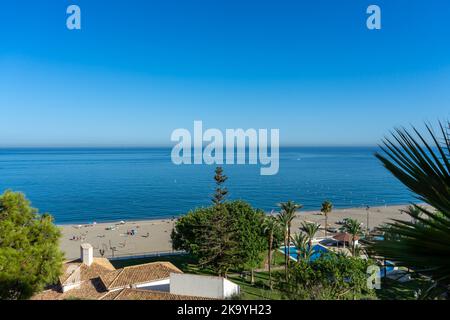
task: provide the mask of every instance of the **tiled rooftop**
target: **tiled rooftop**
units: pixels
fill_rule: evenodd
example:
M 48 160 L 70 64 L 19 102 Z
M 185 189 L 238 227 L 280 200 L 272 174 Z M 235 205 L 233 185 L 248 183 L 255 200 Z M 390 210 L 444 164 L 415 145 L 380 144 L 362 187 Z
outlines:
M 82 263 L 79 259 L 71 261 L 64 263 L 63 268 L 63 272 L 59 279 L 61 284 L 64 285 L 74 283 L 75 280 L 74 277 L 77 271 L 80 271 L 80 275 L 81 281 L 85 281 L 91 279 L 104 275 L 116 270 L 109 260 L 105 258 L 95 258 L 91 266 L 88 266 Z
M 146 283 L 170 278 L 170 273 L 182 273 L 182 271 L 177 268 L 172 264 L 168 262 L 153 262 L 155 263 L 150 263 L 127 267 L 99 276 L 107 290 L 112 290 L 125 288 L 133 285 L 137 285 Z
M 62 293 L 59 287 L 55 287 L 51 288 L 33 296 L 31 300 L 69 300 L 67 299 L 96 300 L 102 298 L 105 294 L 109 293 L 105 289 L 99 278 L 94 278 L 94 279 L 83 281 L 79 287 Z
M 60 285 L 52 287 L 32 297 L 33 300 L 50 300 L 83 299 L 96 300 L 100 299 L 117 300 L 183 300 L 188 299 L 195 300 L 204 298 L 176 295 L 165 292 L 137 289 L 131 289 L 132 286 L 170 278 L 170 273 L 181 273 L 183 272 L 169 262 L 156 262 L 127 267 L 116 270 L 112 264 L 106 258 L 94 258 L 93 263 L 89 266 L 85 265 L 79 260 L 69 261 L 63 264 L 63 274 L 60 278 L 61 285 L 69 285 L 79 283 L 79 286 L 65 292 L 62 292 Z M 76 279 L 76 271 L 80 271 L 80 279 Z
M 211 300 L 211 299 L 199 297 L 173 294 L 167 292 L 147 290 L 126 288 L 119 290 L 113 291 L 109 293 L 102 297 L 102 300 Z

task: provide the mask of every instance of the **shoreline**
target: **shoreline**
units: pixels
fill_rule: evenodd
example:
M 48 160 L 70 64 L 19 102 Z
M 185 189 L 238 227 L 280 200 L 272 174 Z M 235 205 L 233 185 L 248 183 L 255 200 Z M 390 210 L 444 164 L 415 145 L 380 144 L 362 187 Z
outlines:
M 100 256 L 104 249 L 104 256 L 109 258 L 113 256 L 141 255 L 158 252 L 168 252 L 172 251 L 170 235 L 177 217 L 174 218 L 125 221 L 100 222 L 95 224 L 73 224 L 57 225 L 63 234 L 59 245 L 65 254 L 66 259 L 79 259 L 81 242 L 93 244 L 95 256 Z M 405 209 L 408 205 L 398 205 L 370 207 L 369 212 L 369 226 L 372 228 L 393 219 L 408 220 L 409 216 L 400 212 L 401 209 Z M 367 217 L 366 207 L 352 207 L 354 208 L 335 209 L 328 215 L 328 227 L 337 227 L 336 222 L 348 217 L 356 219 L 366 225 Z M 292 224 L 293 233 L 297 232 L 302 221 L 310 221 L 324 225 L 324 217 L 318 209 L 310 211 L 300 211 Z M 321 236 L 320 231 L 317 236 Z
M 93 220 L 96 225 L 103 224 L 115 224 L 121 221 L 132 222 L 141 222 L 158 221 L 162 221 L 176 219 L 183 217 L 185 214 L 180 215 L 176 215 L 164 217 L 153 217 L 127 220 L 126 219 L 101 220 L 97 221 Z M 84 226 L 93 225 L 93 222 L 63 222 L 54 224 L 58 227 L 64 227 L 81 225 Z M 413 203 L 401 203 L 399 204 L 394 204 L 378 205 L 370 206 L 370 209 L 382 208 L 397 207 L 401 207 L 405 208 L 411 205 Z M 335 212 L 352 209 L 356 209 L 365 210 L 366 206 L 350 206 L 348 207 L 339 207 L 333 208 L 333 212 Z M 298 215 L 311 213 L 316 212 L 320 212 L 320 209 L 310 209 L 306 210 L 302 210 L 298 211 Z M 266 216 L 272 213 L 269 211 L 265 211 Z M 418 203 L 420 205 L 426 205 L 422 204 Z M 202 208 L 201 206 L 197 208 Z

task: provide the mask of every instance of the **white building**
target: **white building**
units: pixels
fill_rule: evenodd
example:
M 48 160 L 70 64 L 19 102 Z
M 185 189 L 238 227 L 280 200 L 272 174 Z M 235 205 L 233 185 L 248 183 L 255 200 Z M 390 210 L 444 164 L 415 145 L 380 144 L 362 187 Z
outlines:
M 34 296 L 33 299 L 40 300 L 62 300 L 70 298 L 88 299 L 133 300 L 189 300 L 222 299 L 228 298 L 235 294 L 239 294 L 240 290 L 239 286 L 226 279 L 218 277 L 185 274 L 170 262 L 155 262 L 136 265 L 116 269 L 107 258 L 93 257 L 93 247 L 85 242 L 80 249 L 80 258 L 72 261 L 68 261 L 63 264 L 62 274 L 59 279 L 59 283 Z
M 217 299 L 226 299 L 231 297 L 240 293 L 240 287 L 234 283 L 222 277 L 177 273 L 170 273 L 170 293 L 180 295 L 194 296 Z

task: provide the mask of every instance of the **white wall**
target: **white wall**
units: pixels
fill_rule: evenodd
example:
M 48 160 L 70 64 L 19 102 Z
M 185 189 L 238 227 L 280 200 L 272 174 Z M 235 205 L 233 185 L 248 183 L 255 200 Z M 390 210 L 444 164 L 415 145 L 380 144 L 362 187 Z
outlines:
M 63 293 L 76 288 L 79 288 L 81 284 L 81 282 L 76 282 L 78 283 L 73 283 L 62 286 L 62 291 Z
M 234 295 L 236 295 L 240 293 L 240 286 L 237 285 L 230 281 L 226 279 L 222 279 L 224 280 L 224 291 L 223 289 L 224 294 L 224 298 L 228 298 Z
M 170 277 L 166 279 L 150 282 L 137 284 L 124 286 L 123 287 L 115 288 L 108 291 L 112 292 L 126 288 L 133 288 L 140 289 L 153 290 L 169 292 L 170 281 Z
M 184 274 L 172 273 L 170 276 L 170 293 L 175 294 L 221 299 L 227 298 L 234 294 L 239 293 L 239 286 L 226 279 L 219 277 L 188 274 Z
M 147 283 L 139 284 L 135 286 L 136 288 L 143 289 L 151 290 L 164 291 L 169 292 L 170 288 L 170 280 L 169 278 L 167 279 L 161 280 Z
M 84 243 L 80 246 L 81 262 L 88 266 L 91 266 L 93 262 L 93 246 L 87 243 Z

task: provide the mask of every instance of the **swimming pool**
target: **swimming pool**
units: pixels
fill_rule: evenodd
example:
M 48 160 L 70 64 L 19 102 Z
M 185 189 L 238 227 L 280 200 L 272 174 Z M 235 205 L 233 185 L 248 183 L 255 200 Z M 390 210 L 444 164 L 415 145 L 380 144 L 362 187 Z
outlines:
M 392 261 L 386 260 L 384 266 L 380 266 L 380 270 L 379 275 L 380 277 L 384 277 L 397 269 L 395 265 Z M 320 256 L 325 253 L 330 251 L 329 250 L 323 246 L 316 244 L 317 245 L 313 245 L 313 252 L 309 260 L 310 262 L 314 261 L 320 257 Z M 297 248 L 294 246 L 290 246 L 289 255 L 294 261 L 297 261 Z M 287 252 L 287 247 L 282 246 L 279 250 L 281 252 L 285 254 L 286 256 Z
M 393 262 L 387 260 L 386 262 L 385 260 L 385 266 L 380 267 L 380 276 L 383 277 L 388 274 L 395 270 L 396 268 Z
M 310 261 L 314 261 L 317 259 L 323 254 L 329 251 L 328 249 L 320 245 L 315 244 L 317 245 L 313 245 L 312 250 L 312 254 L 309 260 Z M 297 248 L 294 246 L 290 246 L 289 249 L 289 255 L 293 260 L 297 261 L 298 256 L 297 252 Z M 281 253 L 282 251 L 286 256 L 288 249 L 287 251 L 287 247 L 282 246 L 280 249 Z

